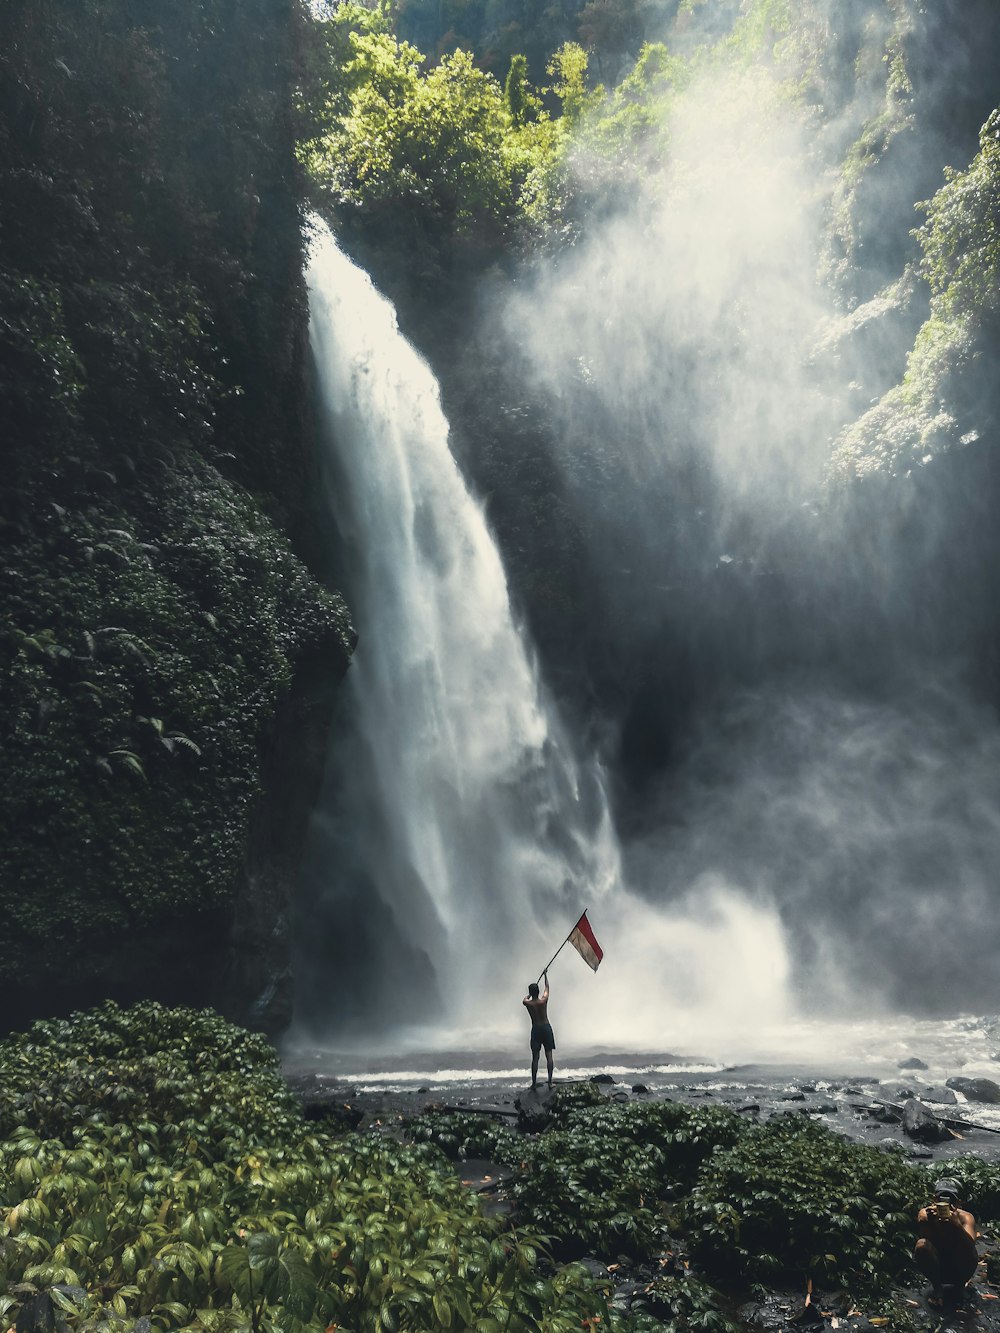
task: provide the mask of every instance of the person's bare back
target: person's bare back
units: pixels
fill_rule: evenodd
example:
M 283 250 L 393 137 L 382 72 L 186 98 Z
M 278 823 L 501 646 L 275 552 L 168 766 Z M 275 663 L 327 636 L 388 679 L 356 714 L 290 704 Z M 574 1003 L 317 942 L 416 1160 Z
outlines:
M 553 1074 L 553 1053 L 555 1046 L 555 1040 L 547 1013 L 547 1005 L 550 992 L 546 971 L 543 975 L 545 980 L 545 991 L 540 996 L 537 983 L 530 983 L 527 994 L 522 1003 L 527 1010 L 531 1021 L 532 1089 L 536 1087 L 539 1052 L 543 1046 L 546 1053 L 548 1084 L 551 1089 Z

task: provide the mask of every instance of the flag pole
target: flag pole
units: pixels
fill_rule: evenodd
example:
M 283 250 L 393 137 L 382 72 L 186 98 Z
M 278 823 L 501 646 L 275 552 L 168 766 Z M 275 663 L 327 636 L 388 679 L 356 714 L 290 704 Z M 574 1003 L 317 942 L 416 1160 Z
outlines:
M 539 973 L 538 981 L 540 982 L 542 978 L 550 967 L 571 937 L 573 931 L 579 923 L 579 921 L 585 913 L 583 913 L 569 933 L 550 960 L 540 975 Z

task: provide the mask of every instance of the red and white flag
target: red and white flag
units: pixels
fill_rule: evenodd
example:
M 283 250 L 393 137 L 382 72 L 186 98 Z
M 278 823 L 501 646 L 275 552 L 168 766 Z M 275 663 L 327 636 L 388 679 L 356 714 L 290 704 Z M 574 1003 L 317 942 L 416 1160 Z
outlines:
M 589 922 L 585 911 L 581 916 L 568 937 L 568 941 L 574 946 L 587 964 L 596 971 L 603 957 L 603 951 L 596 938 Z

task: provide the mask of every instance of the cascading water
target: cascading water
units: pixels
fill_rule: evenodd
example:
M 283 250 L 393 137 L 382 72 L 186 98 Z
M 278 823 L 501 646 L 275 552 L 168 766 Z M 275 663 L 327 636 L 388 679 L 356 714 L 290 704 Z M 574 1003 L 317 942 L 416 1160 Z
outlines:
M 352 941 L 346 951 L 326 934 L 322 945 L 334 956 L 313 958 L 323 977 L 320 1026 L 352 1014 L 351 995 L 364 988 L 363 1023 L 433 1017 L 438 1005 L 461 1006 L 449 1026 L 476 1027 L 499 991 L 518 987 L 544 960 L 552 929 L 607 890 L 618 877 L 617 852 L 597 774 L 574 764 L 543 699 L 531 660 L 512 617 L 504 571 L 480 508 L 471 498 L 451 454 L 436 383 L 429 369 L 398 331 L 394 311 L 322 228 L 313 244 L 309 273 L 313 346 L 334 457 L 330 488 L 338 531 L 348 551 L 349 595 L 360 637 L 346 686 L 345 727 L 333 759 L 327 804 L 317 817 L 330 833 L 314 869 L 323 908 Z M 360 963 L 372 969 L 362 980 L 351 965 Z M 358 941 L 361 917 L 373 937 Z
M 786 961 L 782 933 L 765 903 L 742 900 L 725 883 L 701 882 L 696 911 L 681 903 L 667 916 L 632 895 L 621 882 L 618 846 L 596 766 L 574 760 L 512 614 L 504 571 L 490 532 L 453 459 L 434 376 L 398 330 L 393 309 L 320 227 L 308 269 L 312 341 L 330 444 L 330 492 L 358 634 L 322 801 L 314 817 L 300 942 L 298 1032 L 314 1038 L 447 1045 L 524 1040 L 519 998 L 583 907 L 589 907 L 607 956 L 596 979 L 569 950 L 553 975 L 561 1040 L 584 1043 L 629 1041 L 640 1048 L 691 1040 L 693 1032 L 734 1034 L 786 1014 Z

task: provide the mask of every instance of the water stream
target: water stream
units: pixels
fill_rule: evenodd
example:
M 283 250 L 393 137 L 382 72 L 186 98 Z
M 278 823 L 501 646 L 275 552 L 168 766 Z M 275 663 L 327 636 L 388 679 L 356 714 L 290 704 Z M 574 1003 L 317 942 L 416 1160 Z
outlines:
M 303 945 L 313 977 L 321 973 L 307 1021 L 321 1030 L 352 1020 L 363 1035 L 375 1024 L 407 1027 L 421 1021 L 452 1030 L 490 1022 L 501 994 L 518 989 L 547 961 L 551 939 L 609 891 L 619 878 L 618 852 L 597 767 L 575 760 L 541 688 L 529 649 L 512 615 L 503 567 L 480 506 L 470 494 L 452 456 L 435 377 L 398 329 L 391 306 L 321 227 L 314 240 L 308 274 L 312 316 L 311 335 L 330 444 L 329 491 L 348 574 L 347 592 L 359 633 L 324 799 L 315 817 L 311 882 L 314 915 Z

